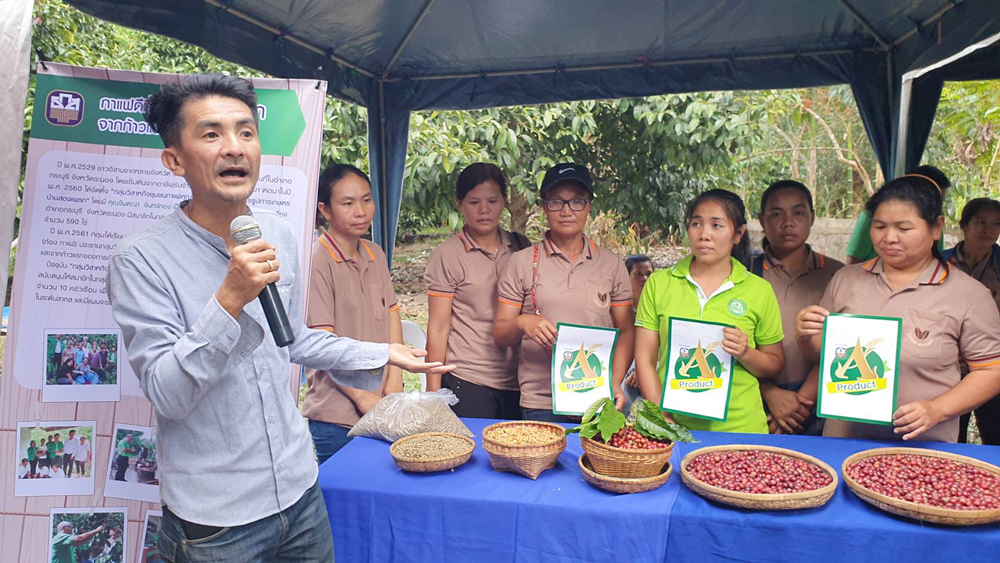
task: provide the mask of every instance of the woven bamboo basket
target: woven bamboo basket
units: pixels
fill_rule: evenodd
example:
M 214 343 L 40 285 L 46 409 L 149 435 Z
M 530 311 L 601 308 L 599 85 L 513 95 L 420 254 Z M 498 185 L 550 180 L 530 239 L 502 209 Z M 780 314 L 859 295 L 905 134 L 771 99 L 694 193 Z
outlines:
M 842 465 L 842 471 L 845 483 L 860 499 L 884 511 L 909 518 L 933 523 L 958 526 L 977 525 L 1000 522 L 1000 509 L 986 510 L 960 510 L 935 507 L 893 498 L 873 491 L 864 487 L 849 476 L 846 470 L 852 464 L 868 457 L 879 455 L 896 455 L 909 454 L 943 458 L 970 465 L 996 475 L 1000 476 L 1000 469 L 996 466 L 965 456 L 934 450 L 900 447 L 878 448 L 859 452 L 847 458 Z
M 554 423 L 531 421 L 506 421 L 491 425 L 485 428 L 482 433 L 483 447 L 490 455 L 491 464 L 494 470 L 515 473 L 535 480 L 542 471 L 554 467 L 560 454 L 564 451 L 567 444 L 563 426 Z M 491 430 L 509 425 L 531 425 L 552 430 L 553 437 L 551 441 L 539 444 L 516 446 L 507 445 L 494 441 L 489 437 Z
M 594 469 L 587 454 L 582 454 L 578 460 L 578 464 L 586 480 L 593 485 L 606 491 L 623 494 L 645 492 L 658 488 L 668 481 L 673 471 L 672 465 L 668 462 L 662 466 L 658 474 L 650 477 L 640 478 L 630 478 L 612 477 L 598 473 Z
M 823 461 L 809 455 L 783 448 L 755 445 L 725 445 L 697 449 L 686 455 L 681 462 L 681 480 L 694 492 L 706 498 L 724 504 L 752 510 L 786 510 L 812 508 L 825 504 L 833 495 L 839 482 L 838 476 L 835 470 Z M 757 450 L 777 453 L 804 460 L 817 465 L 832 477 L 832 482 L 826 486 L 817 490 L 792 493 L 756 494 L 733 491 L 707 484 L 690 476 L 687 470 L 688 463 L 697 456 L 717 451 L 726 451 L 729 450 Z
M 450 433 L 431 432 L 415 434 L 399 439 L 390 446 L 390 453 L 398 466 L 408 472 L 433 472 L 449 470 L 462 465 L 469 460 L 475 448 L 475 442 L 467 437 Z M 419 459 L 403 457 L 397 454 L 398 446 L 408 441 L 432 436 L 445 436 L 457 439 L 466 443 L 467 447 L 462 453 L 427 459 L 423 458 Z
M 671 443 L 666 447 L 653 450 L 628 450 L 610 446 L 600 442 L 580 436 L 581 444 L 593 468 L 600 474 L 611 477 L 630 478 L 642 478 L 653 477 L 660 474 L 663 467 L 669 460 L 675 444 Z

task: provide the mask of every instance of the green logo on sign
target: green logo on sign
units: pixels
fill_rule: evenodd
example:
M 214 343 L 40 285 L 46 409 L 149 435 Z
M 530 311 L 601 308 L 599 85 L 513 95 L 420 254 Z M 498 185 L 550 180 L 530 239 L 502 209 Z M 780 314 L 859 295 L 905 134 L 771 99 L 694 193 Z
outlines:
M 160 85 L 134 82 L 127 82 L 38 74 L 36 84 L 36 101 L 32 122 L 31 137 L 42 139 L 128 147 L 163 149 L 162 141 L 143 118 L 142 110 L 146 98 L 160 89 Z M 291 156 L 305 129 L 306 123 L 295 91 L 289 90 L 257 89 L 259 133 L 262 155 Z
M 733 316 L 737 317 L 741 317 L 747 313 L 748 307 L 745 301 L 741 299 L 737 298 L 732 298 L 728 303 L 728 310 Z
M 563 355 L 564 359 L 559 370 L 562 390 L 584 393 L 602 385 L 604 381 L 602 376 L 604 368 L 598 356 L 593 351 L 601 345 L 595 345 L 586 350 L 582 343 L 579 350 L 566 350 Z
M 875 339 L 862 346 L 859 338 L 854 346 L 836 347 L 835 356 L 830 364 L 831 382 L 827 384 L 828 392 L 833 393 L 845 393 L 851 395 L 861 395 L 887 388 L 887 381 L 884 374 L 891 369 L 874 349 L 883 339 Z
M 715 348 L 721 346 L 721 342 L 714 342 L 704 348 L 699 340 L 695 348 L 681 347 L 678 352 L 678 358 L 674 365 L 674 374 L 675 380 L 670 382 L 671 388 L 685 390 L 696 393 L 722 388 L 722 376 L 725 370 L 721 362 L 713 352 Z

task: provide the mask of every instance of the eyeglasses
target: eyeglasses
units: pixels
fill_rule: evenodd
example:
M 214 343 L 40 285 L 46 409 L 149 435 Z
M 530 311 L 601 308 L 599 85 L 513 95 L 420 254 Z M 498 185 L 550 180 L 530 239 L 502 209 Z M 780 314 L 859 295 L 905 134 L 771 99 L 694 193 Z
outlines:
M 542 203 L 546 209 L 553 212 L 562 210 L 565 205 L 567 204 L 572 211 L 583 211 L 590 202 L 590 199 L 579 198 L 575 198 L 570 200 L 552 199 L 542 200 Z

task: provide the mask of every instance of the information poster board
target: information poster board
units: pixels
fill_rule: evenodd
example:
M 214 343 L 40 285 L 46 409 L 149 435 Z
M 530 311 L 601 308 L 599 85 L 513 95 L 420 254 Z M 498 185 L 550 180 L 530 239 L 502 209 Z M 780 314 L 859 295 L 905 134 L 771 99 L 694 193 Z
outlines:
M 172 175 L 160 162 L 161 142 L 144 121 L 141 111 L 144 98 L 166 84 L 181 81 L 182 75 L 96 69 L 48 63 L 38 70 L 9 324 L 0 389 L 3 402 L 0 447 L 4 453 L 0 467 L 2 482 L 0 544 L 5 546 L 2 560 L 43 562 L 50 559 L 51 512 L 73 512 L 90 507 L 127 507 L 125 561 L 137 561 L 145 517 L 156 508 L 155 419 L 131 366 L 105 292 L 108 256 L 123 238 L 154 223 L 191 194 L 183 179 Z M 308 286 L 326 85 L 315 80 L 251 79 L 259 96 L 258 114 L 263 155 L 259 179 L 250 206 L 273 211 L 289 220 L 297 237 L 303 283 Z M 73 444 L 59 436 L 65 452 L 56 454 L 67 477 L 59 486 L 16 484 L 31 442 L 55 433 L 65 434 L 75 429 Z M 143 447 L 122 466 L 112 443 L 115 435 L 130 433 Z M 77 370 L 60 369 L 70 356 Z M 299 382 L 290 377 L 290 389 Z

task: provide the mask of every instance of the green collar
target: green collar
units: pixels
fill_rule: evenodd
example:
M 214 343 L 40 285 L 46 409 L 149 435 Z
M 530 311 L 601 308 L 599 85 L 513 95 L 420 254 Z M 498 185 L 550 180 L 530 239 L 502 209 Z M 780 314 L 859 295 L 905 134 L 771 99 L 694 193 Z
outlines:
M 731 257 L 732 271 L 727 280 L 737 284 L 743 282 L 749 275 L 745 266 L 736 259 Z M 694 258 L 693 254 L 689 254 L 671 268 L 671 272 L 675 277 L 686 278 L 690 275 L 690 270 L 691 264 Z

